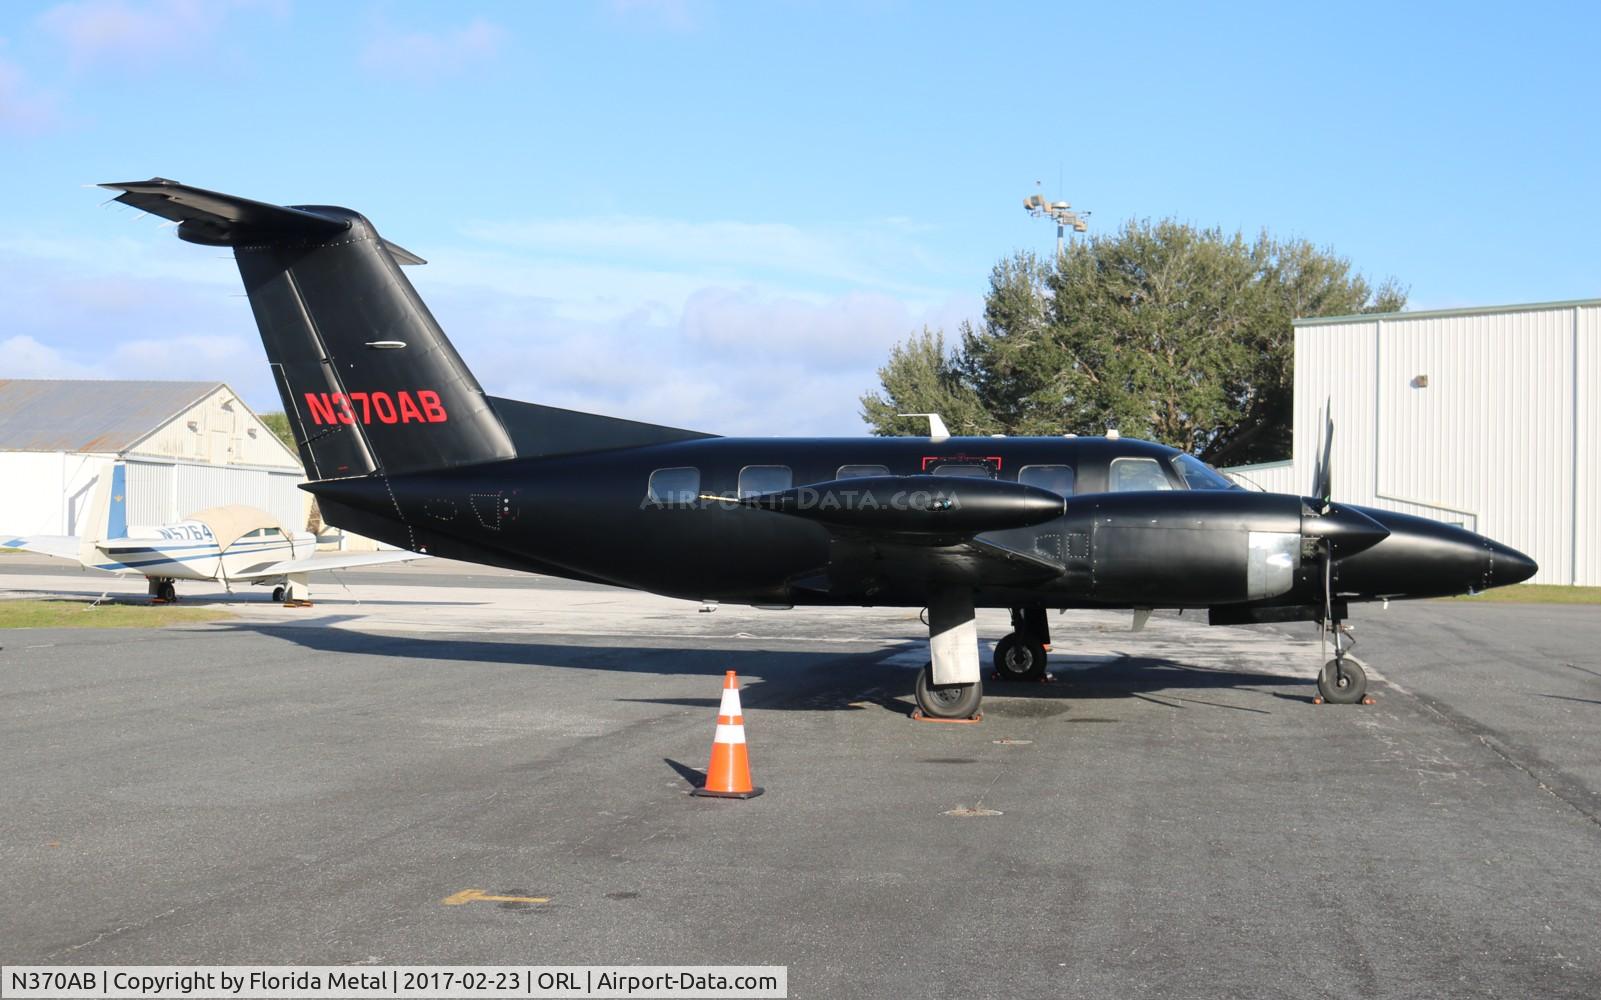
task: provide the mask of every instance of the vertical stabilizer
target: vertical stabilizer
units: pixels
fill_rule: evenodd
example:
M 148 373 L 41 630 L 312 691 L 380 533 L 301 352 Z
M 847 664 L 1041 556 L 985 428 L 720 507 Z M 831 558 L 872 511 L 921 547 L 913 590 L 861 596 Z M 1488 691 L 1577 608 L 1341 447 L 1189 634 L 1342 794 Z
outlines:
M 277 206 L 195 188 L 158 178 L 146 182 L 103 185 L 121 192 L 117 200 L 178 222 L 178 235 L 187 241 L 232 248 L 308 476 L 315 480 L 430 470 L 514 458 L 517 452 L 483 391 L 398 265 L 422 260 L 382 239 L 368 220 L 349 209 L 323 206 Z
M 77 557 L 84 565 L 94 565 L 101 561 L 96 546 L 110 539 L 127 537 L 126 510 L 125 465 L 119 462 L 105 462 L 97 474 L 89 505 L 81 521 L 84 528 L 79 536 Z

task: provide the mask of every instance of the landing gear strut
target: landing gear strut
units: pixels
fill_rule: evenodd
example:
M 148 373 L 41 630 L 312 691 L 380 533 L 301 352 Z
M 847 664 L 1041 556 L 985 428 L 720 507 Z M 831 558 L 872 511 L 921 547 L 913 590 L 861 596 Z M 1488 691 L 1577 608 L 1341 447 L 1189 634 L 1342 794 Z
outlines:
M 1340 619 L 1328 618 L 1334 638 L 1335 656 L 1327 661 L 1318 675 L 1317 685 L 1322 701 L 1333 704 L 1355 704 L 1364 703 L 1367 682 L 1365 671 L 1360 661 L 1348 655 L 1350 644 Z
M 919 673 L 915 686 L 916 710 L 912 718 L 944 721 L 977 720 L 982 699 L 973 594 L 970 590 L 952 588 L 936 593 L 928 606 L 928 618 L 931 659 Z
M 1354 641 L 1342 624 L 1347 608 L 1345 601 L 1335 601 L 1333 581 L 1333 553 L 1325 547 L 1322 560 L 1324 600 L 1322 627 L 1333 635 L 1334 658 L 1326 662 L 1319 674 L 1317 684 L 1321 701 L 1332 704 L 1360 704 L 1371 703 L 1366 700 L 1366 675 L 1361 663 L 1347 653 Z
M 171 603 L 177 600 L 176 590 L 173 580 L 169 578 L 151 578 L 148 582 L 148 593 L 158 601 L 164 603 Z
M 993 662 L 998 679 L 1010 681 L 1026 681 L 1045 678 L 1047 654 L 1050 647 L 1049 625 L 1043 608 L 1012 608 L 1011 613 L 1013 631 L 997 643 Z

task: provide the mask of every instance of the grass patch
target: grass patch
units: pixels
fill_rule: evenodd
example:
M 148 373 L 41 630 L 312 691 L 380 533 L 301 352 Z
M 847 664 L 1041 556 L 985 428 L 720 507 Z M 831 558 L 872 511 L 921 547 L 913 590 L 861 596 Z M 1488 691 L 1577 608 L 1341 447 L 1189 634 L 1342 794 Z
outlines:
M 1465 601 L 1511 603 L 1587 604 L 1601 604 L 1601 587 L 1589 587 L 1558 585 L 1517 584 L 1510 586 L 1495 588 L 1473 596 L 1461 596 L 1450 599 Z
M 146 628 L 188 623 L 212 621 L 234 617 L 231 613 L 218 609 L 137 603 L 117 603 L 108 601 L 92 608 L 88 601 L 66 600 L 0 600 L 0 628 L 78 628 L 91 627 L 114 628 Z

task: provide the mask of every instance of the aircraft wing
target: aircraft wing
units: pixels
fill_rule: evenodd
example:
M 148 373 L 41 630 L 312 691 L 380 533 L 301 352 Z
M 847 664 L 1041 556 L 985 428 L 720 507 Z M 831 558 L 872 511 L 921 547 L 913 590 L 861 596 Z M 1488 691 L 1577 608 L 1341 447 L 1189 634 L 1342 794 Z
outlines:
M 79 562 L 80 539 L 76 536 L 55 536 L 43 535 L 21 536 L 6 536 L 0 533 L 0 548 L 17 549 L 69 560 Z
M 231 574 L 229 578 L 239 580 L 250 580 L 394 563 L 432 558 L 426 555 L 404 550 L 371 552 L 315 554 L 306 558 L 287 560 L 252 569 L 246 572 Z

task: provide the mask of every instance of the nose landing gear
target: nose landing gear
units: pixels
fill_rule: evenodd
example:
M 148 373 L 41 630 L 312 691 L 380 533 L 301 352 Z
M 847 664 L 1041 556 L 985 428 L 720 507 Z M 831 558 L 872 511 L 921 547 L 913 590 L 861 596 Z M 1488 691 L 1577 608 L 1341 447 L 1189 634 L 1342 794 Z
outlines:
M 1366 697 L 1367 680 L 1365 670 L 1357 659 L 1347 654 L 1354 641 L 1338 619 L 1329 619 L 1329 629 L 1334 635 L 1334 657 L 1325 663 L 1318 676 L 1317 683 L 1320 703 L 1339 704 L 1373 704 L 1373 699 Z

